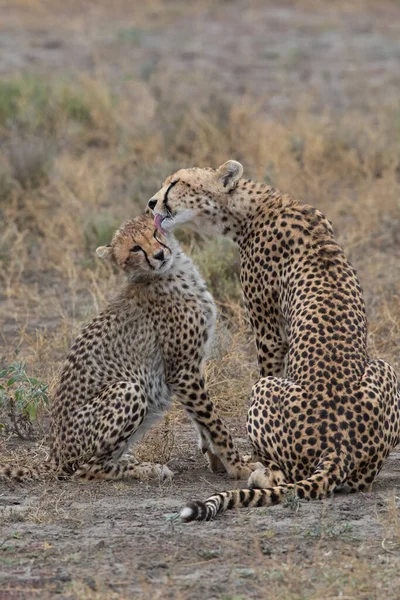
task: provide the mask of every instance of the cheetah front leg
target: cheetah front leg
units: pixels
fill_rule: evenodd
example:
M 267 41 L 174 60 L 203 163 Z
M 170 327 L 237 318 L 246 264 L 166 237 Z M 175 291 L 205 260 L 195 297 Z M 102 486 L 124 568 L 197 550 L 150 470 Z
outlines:
M 208 431 L 198 422 L 190 415 L 198 431 L 199 437 L 198 444 L 201 451 L 206 458 L 211 471 L 216 473 L 221 472 L 226 472 L 227 470 L 218 455 L 213 453 L 210 446 L 210 441 Z
M 265 377 L 269 376 L 276 377 L 285 377 L 288 347 L 284 323 L 282 318 L 278 318 L 273 309 L 273 300 L 269 299 L 271 304 L 263 316 L 262 326 L 256 318 L 251 316 L 251 310 L 249 310 L 251 324 L 254 331 L 257 351 L 257 359 L 261 377 Z
M 199 373 L 196 377 L 192 373 L 182 374 L 180 379 L 172 384 L 172 390 L 187 412 L 190 417 L 194 422 L 200 434 L 200 447 L 207 459 L 211 470 L 221 470 L 221 466 L 232 478 L 248 478 L 254 468 L 258 468 L 259 464 L 245 464 L 234 446 L 231 435 L 215 410 L 214 406 L 207 393 L 204 379 Z
M 280 378 L 285 376 L 286 370 L 287 345 L 283 343 L 280 339 L 274 339 L 274 341 L 269 341 L 268 346 L 263 339 L 256 337 L 257 357 L 261 377 L 271 376 Z
M 110 480 L 133 479 L 144 481 L 151 479 L 158 479 L 162 481 L 173 478 L 173 473 L 169 468 L 162 464 L 146 462 L 138 463 L 131 461 L 120 461 L 116 463 L 112 460 L 102 459 L 97 456 L 95 461 L 84 465 L 77 471 L 74 477 L 84 480 Z

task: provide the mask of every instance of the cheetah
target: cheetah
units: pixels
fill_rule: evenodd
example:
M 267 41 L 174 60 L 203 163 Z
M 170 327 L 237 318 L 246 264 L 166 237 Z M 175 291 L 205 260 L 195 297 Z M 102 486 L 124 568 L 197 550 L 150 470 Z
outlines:
M 97 255 L 111 262 L 125 273 L 127 282 L 108 306 L 84 328 L 74 343 L 61 372 L 52 407 L 52 438 L 49 467 L 44 467 L 44 471 L 53 469 L 62 477 L 74 476 L 85 480 L 159 477 L 163 479 L 173 475 L 166 466 L 149 463 L 138 463 L 124 455 L 170 407 L 174 396 L 181 402 L 198 430 L 200 447 L 212 470 L 225 470 L 234 478 L 248 478 L 252 467 L 244 463 L 235 448 L 230 434 L 218 415 L 207 393 L 202 366 L 211 344 L 216 317 L 216 308 L 203 280 L 189 257 L 184 254 L 172 235 L 164 235 L 154 228 L 152 215 L 147 214 L 126 222 L 118 229 L 109 245 L 97 248 Z M 37 477 L 38 473 L 28 468 L 13 468 L 9 466 L 2 469 L 3 476 L 19 478 Z
M 303 499 L 322 499 L 338 488 L 345 487 L 350 491 L 369 490 L 387 455 L 400 442 L 400 397 L 397 377 L 392 367 L 382 360 L 370 359 L 367 350 L 367 321 L 362 291 L 355 272 L 335 238 L 330 222 L 314 207 L 300 202 L 270 186 L 242 178 L 243 166 L 231 159 L 216 170 L 209 168 L 182 169 L 167 178 L 162 188 L 147 204 L 155 216 L 155 226 L 161 231 L 168 231 L 186 222 L 210 235 L 227 235 L 239 245 L 244 302 L 255 337 L 261 378 L 253 386 L 247 420 L 247 429 L 254 455 L 252 459 L 261 461 L 264 467 L 251 473 L 247 489 L 229 491 L 214 495 L 204 502 L 192 502 L 181 510 L 182 521 L 209 520 L 230 508 L 265 506 L 281 503 L 289 492 Z

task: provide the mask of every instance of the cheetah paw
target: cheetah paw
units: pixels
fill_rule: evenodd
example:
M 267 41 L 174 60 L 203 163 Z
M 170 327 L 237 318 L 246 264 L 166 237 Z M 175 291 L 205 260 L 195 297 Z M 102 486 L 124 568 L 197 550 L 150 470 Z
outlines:
M 214 473 L 221 473 L 226 472 L 226 468 L 219 457 L 215 454 L 214 454 L 209 450 L 207 450 L 206 455 L 207 460 L 209 469 Z
M 261 463 L 255 463 L 243 464 L 242 464 L 229 469 L 229 477 L 236 479 L 248 479 L 251 474 L 253 470 L 262 467 Z
M 246 455 L 243 455 L 242 458 L 242 463 L 246 465 L 248 465 L 255 462 L 257 460 L 254 455 L 250 454 Z
M 254 472 L 257 470 L 263 469 L 264 467 L 264 465 L 260 462 L 250 462 L 245 465 L 253 472 Z
M 163 465 L 159 465 L 159 476 L 161 481 L 169 481 L 173 478 L 174 474 L 174 472 L 170 470 L 167 466 Z
M 249 478 L 248 483 L 248 487 L 252 488 L 261 489 L 267 488 L 271 486 L 271 481 L 270 477 L 267 473 L 266 467 L 261 466 L 261 468 L 258 468 L 252 472 Z

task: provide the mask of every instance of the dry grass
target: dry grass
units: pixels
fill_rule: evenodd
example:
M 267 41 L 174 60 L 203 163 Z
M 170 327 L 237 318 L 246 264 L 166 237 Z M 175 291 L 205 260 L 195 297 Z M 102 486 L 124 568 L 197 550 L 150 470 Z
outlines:
M 2 293 L 1 314 L 7 326 L 1 331 L 4 344 L 3 362 L 12 362 L 18 356 L 26 360 L 30 368 L 53 384 L 58 365 L 81 323 L 102 307 L 118 279 L 111 269 L 99 263 L 93 253 L 97 245 L 107 242 L 120 220 L 139 213 L 165 176 L 179 165 L 218 165 L 230 156 L 242 160 L 249 176 L 268 181 L 323 210 L 333 222 L 339 239 L 359 273 L 365 292 L 369 311 L 371 349 L 399 366 L 398 346 L 399 324 L 399 266 L 399 167 L 400 146 L 398 111 L 391 107 L 370 114 L 316 115 L 302 108 L 280 122 L 269 119 L 244 101 L 230 104 L 210 99 L 206 106 L 187 106 L 183 114 L 155 99 L 157 114 L 137 125 L 130 121 L 131 107 L 101 82 L 87 77 L 69 83 L 30 78 L 0 83 L 4 98 L 0 130 L 4 143 L 1 149 L 0 209 L 2 218 L 0 249 Z M 222 310 L 221 337 L 229 337 L 233 322 L 237 338 L 219 349 L 219 362 L 210 366 L 210 383 L 217 396 L 229 371 L 230 386 L 242 386 L 243 370 L 236 376 L 238 362 L 254 377 L 247 350 L 241 342 L 246 328 L 241 310 L 231 301 L 240 301 L 237 251 L 223 241 L 208 242 L 185 233 L 184 240 L 204 274 Z M 219 404 L 229 412 L 229 395 L 236 394 L 231 388 Z M 6 102 L 14 105 L 10 113 Z
M 368 301 L 371 352 L 387 359 L 399 368 L 400 279 L 393 276 L 400 271 L 399 192 L 400 135 L 393 135 L 394 126 L 398 128 L 398 112 L 390 106 L 378 114 L 316 115 L 302 107 L 282 122 L 268 118 L 247 101 L 230 104 L 210 98 L 205 106 L 188 106 L 179 118 L 174 108 L 154 99 L 156 114 L 138 125 L 130 119 L 131 107 L 102 82 L 85 77 L 70 82 L 41 80 L 30 77 L 1 82 L 2 100 L 1 134 L 4 141 L 1 152 L 0 209 L 3 218 L 0 245 L 2 300 L 0 312 L 6 323 L 2 335 L 4 345 L 3 362 L 8 364 L 19 358 L 27 361 L 29 369 L 53 386 L 58 368 L 80 325 L 104 305 L 118 279 L 112 270 L 95 259 L 94 248 L 109 241 L 113 231 L 123 219 L 139 213 L 165 176 L 179 165 L 218 165 L 231 156 L 243 161 L 248 175 L 268 181 L 323 210 L 333 222 L 339 239 L 358 270 Z M 210 390 L 222 413 L 243 415 L 256 373 L 254 354 L 241 306 L 237 251 L 225 241 L 208 241 L 184 233 L 184 244 L 195 258 L 220 306 L 222 315 L 215 358 L 207 366 Z M 163 424 L 153 436 L 154 457 L 168 459 L 172 446 Z

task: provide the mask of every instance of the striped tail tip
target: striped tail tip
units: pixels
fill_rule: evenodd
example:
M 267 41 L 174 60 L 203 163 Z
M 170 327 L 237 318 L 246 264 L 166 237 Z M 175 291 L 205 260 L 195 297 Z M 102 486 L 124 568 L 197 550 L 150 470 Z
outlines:
M 188 503 L 180 512 L 180 517 L 183 522 L 200 521 L 208 521 L 214 518 L 217 512 L 216 508 L 213 503 L 209 503 L 210 499 L 205 502 L 197 501 Z
M 207 508 L 204 502 L 196 501 L 188 503 L 180 512 L 180 517 L 183 522 L 190 522 L 196 520 L 207 520 Z

